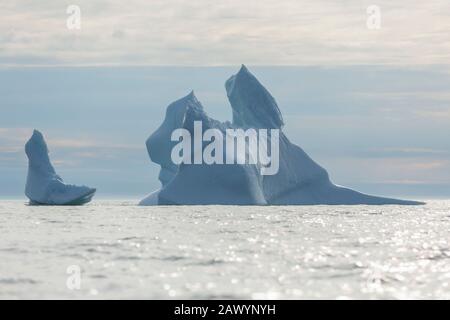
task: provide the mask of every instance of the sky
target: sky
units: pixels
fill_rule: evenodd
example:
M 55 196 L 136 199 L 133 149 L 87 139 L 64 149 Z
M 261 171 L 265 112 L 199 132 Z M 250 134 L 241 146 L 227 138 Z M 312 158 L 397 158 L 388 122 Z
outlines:
M 328 0 L 245 0 L 127 0 L 1 0 L 0 5 L 0 64 L 11 65 L 179 65 L 211 66 L 238 65 L 244 62 L 255 65 L 332 65 L 378 64 L 387 65 L 448 64 L 450 60 L 450 43 L 448 35 L 450 28 L 450 4 L 448 0 L 342 0 L 338 1 Z M 80 29 L 69 29 L 66 22 L 70 15 L 66 13 L 68 5 L 78 5 L 81 15 Z M 367 22 L 371 15 L 366 12 L 371 5 L 376 5 L 380 13 L 380 29 L 367 28 Z
M 97 186 L 99 197 L 142 197 L 158 187 L 158 166 L 150 162 L 145 147 L 145 140 L 160 124 L 168 104 L 194 90 L 208 113 L 219 120 L 229 120 L 231 115 L 223 83 L 245 63 L 277 100 L 284 117 L 288 137 L 328 170 L 333 181 L 369 193 L 417 198 L 450 197 L 450 11 L 450 3 L 444 0 L 424 1 L 270 1 L 136 0 L 122 1 L 82 0 L 60 1 L 2 0 L 0 4 L 0 172 L 0 198 L 23 197 L 27 160 L 22 148 L 34 128 L 41 130 L 47 139 L 53 163 L 66 182 Z M 78 5 L 81 11 L 81 29 L 67 28 L 68 5 Z M 379 28 L 369 28 L 367 22 L 373 12 L 366 9 L 375 4 L 380 12 Z

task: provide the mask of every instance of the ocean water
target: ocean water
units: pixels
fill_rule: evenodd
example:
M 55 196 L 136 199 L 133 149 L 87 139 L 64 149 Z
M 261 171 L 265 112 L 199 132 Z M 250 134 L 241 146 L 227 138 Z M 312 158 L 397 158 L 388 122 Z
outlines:
M 421 298 L 450 299 L 450 201 L 430 201 L 426 206 L 305 206 L 273 207 L 207 206 L 139 207 L 128 201 L 98 201 L 82 207 L 46 207 L 29 206 L 20 201 L 1 201 L 0 206 L 0 298 L 65 299 L 97 299 L 120 298 L 155 299 L 267 298 L 284 299 L 377 299 L 417 299 Z

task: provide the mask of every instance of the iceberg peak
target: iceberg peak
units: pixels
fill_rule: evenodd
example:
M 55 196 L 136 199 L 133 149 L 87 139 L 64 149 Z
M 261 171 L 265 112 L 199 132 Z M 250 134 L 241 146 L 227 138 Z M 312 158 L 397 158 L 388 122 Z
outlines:
M 35 129 L 33 129 L 33 132 L 32 137 L 36 137 L 35 136 L 39 137 L 43 139 L 43 135 L 42 134 L 39 130 Z
M 55 171 L 50 161 L 48 154 L 49 153 L 48 148 L 42 133 L 38 130 L 34 129 L 31 137 L 25 146 L 25 150 L 27 157 L 31 160 L 30 164 L 34 166 L 35 165 L 39 165 L 41 171 L 45 171 L 54 173 Z
M 40 130 L 34 129 L 31 137 L 29 143 L 30 141 L 30 146 L 32 141 L 35 145 L 39 145 L 42 147 L 42 151 L 44 151 L 47 153 L 48 153 L 48 149 L 42 133 L 39 131 Z
M 250 73 L 250 72 L 246 66 L 245 64 L 241 64 L 241 66 L 238 72 L 238 74 L 241 73 Z
M 228 98 L 232 108 L 233 114 L 233 124 L 243 127 L 247 127 L 264 128 L 268 129 L 273 128 L 281 128 L 284 124 L 281 112 L 274 98 L 249 70 L 245 65 L 242 65 L 238 73 L 232 76 L 226 81 L 225 86 Z

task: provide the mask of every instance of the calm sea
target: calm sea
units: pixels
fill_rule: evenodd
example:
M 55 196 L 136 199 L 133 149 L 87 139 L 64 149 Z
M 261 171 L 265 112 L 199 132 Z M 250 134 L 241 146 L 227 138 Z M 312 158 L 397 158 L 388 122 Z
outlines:
M 0 201 L 0 298 L 74 299 L 133 298 L 169 299 L 226 298 L 264 299 L 375 298 L 427 298 L 450 299 L 450 201 L 430 201 L 426 206 L 293 206 L 283 207 L 204 206 L 139 207 L 128 201 L 98 201 L 82 207 L 45 207 L 29 206 L 21 201 Z

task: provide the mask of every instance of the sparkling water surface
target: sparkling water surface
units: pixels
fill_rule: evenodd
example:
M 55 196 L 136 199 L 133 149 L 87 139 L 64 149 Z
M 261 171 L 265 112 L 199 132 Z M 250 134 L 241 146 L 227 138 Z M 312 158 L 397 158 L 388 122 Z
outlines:
M 0 298 L 63 299 L 97 299 L 120 298 L 153 299 L 267 299 L 338 299 L 416 299 L 421 298 L 450 299 L 450 201 L 431 201 L 425 206 L 277 206 L 256 207 L 234 206 L 189 206 L 139 207 L 130 201 L 98 201 L 82 207 L 61 207 L 29 206 L 20 201 L 0 201 Z M 79 290 L 73 281 L 78 266 L 81 270 Z

